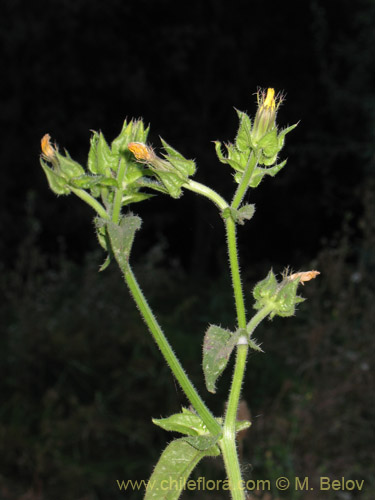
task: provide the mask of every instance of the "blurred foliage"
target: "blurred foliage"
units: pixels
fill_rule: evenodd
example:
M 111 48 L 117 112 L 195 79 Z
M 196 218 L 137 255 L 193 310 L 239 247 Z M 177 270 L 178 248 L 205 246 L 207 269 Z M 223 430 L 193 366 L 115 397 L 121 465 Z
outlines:
M 3 402 L 0 411 L 0 490 L 2 499 L 116 499 L 125 495 L 117 490 L 116 479 L 146 479 L 170 436 L 151 424 L 151 417 L 164 417 L 179 410 L 186 403 L 134 308 L 115 266 L 102 273 L 97 273 L 103 255 L 87 254 L 80 266 L 65 258 L 63 249 L 58 259 L 52 262 L 38 250 L 39 223 L 33 218 L 31 196 L 28 216 L 30 232 L 19 250 L 14 270 L 2 268 L 0 322 L 4 326 L 0 341 L 0 390 Z M 375 490 L 372 476 L 374 404 L 373 369 L 374 282 L 369 278 L 375 270 L 374 181 L 364 186 L 360 193 L 364 208 L 359 219 L 346 218 L 343 230 L 328 243 L 312 264 L 323 274 L 302 291 L 309 300 L 300 306 L 296 318 L 284 321 L 276 319 L 261 326 L 257 333 L 267 354 L 251 354 L 243 396 L 251 410 L 253 425 L 240 442 L 246 479 L 309 476 L 314 486 L 320 475 L 366 480 L 361 500 L 372 500 Z M 177 262 L 166 260 L 165 242 L 161 241 L 139 259 L 135 270 L 177 353 L 202 394 L 206 394 L 201 371 L 201 344 L 207 324 L 216 321 L 224 327 L 231 327 L 234 320 L 229 277 L 194 280 L 186 275 Z M 224 472 L 219 459 L 203 461 L 195 476 L 223 477 Z M 231 377 L 228 373 L 220 380 L 217 400 L 204 396 L 217 415 L 223 413 L 223 399 Z M 254 282 L 253 270 L 244 277 L 249 291 Z M 296 494 L 284 498 L 319 498 Z M 140 492 L 128 493 L 126 498 L 139 498 Z

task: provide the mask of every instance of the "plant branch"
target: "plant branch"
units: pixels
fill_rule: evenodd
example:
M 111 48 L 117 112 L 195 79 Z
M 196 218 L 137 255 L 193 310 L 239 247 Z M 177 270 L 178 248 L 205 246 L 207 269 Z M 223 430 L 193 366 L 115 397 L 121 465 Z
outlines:
M 108 214 L 103 206 L 94 198 L 88 193 L 84 190 L 79 188 L 69 187 L 69 188 L 73 193 L 84 201 L 92 207 L 98 214 L 101 218 L 108 220 L 109 218 Z
M 123 270 L 125 280 L 134 299 L 140 311 L 142 316 L 167 363 L 190 402 L 204 422 L 208 429 L 214 436 L 222 433 L 221 427 L 198 394 L 195 388 L 186 374 L 158 323 L 140 288 L 136 279 L 131 269 L 129 263 Z
M 188 179 L 186 183 L 182 186 L 190 190 L 202 195 L 206 197 L 212 201 L 222 210 L 229 207 L 228 203 L 217 193 L 215 191 L 201 183 Z
M 231 208 L 236 209 L 239 207 L 245 195 L 248 188 L 251 177 L 257 164 L 257 157 L 252 153 L 251 153 L 242 177 L 234 196 L 231 204 Z

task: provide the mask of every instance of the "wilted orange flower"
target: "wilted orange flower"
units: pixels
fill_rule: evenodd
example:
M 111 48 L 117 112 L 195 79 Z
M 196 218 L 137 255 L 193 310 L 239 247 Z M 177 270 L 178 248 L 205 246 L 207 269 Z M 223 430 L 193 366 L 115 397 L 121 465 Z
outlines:
M 41 140 L 41 146 L 42 154 L 45 159 L 50 161 L 54 158 L 56 150 L 51 144 L 50 139 L 51 139 L 49 134 L 45 134 Z
M 294 273 L 288 276 L 289 281 L 290 280 L 294 280 L 300 277 L 300 281 L 304 286 L 304 282 L 309 281 L 315 278 L 316 278 L 316 276 L 320 274 L 320 272 L 315 270 L 310 270 L 312 271 Z
M 139 142 L 132 142 L 128 144 L 128 149 L 133 153 L 137 160 L 147 162 L 152 160 L 156 157 L 152 149 L 144 144 Z

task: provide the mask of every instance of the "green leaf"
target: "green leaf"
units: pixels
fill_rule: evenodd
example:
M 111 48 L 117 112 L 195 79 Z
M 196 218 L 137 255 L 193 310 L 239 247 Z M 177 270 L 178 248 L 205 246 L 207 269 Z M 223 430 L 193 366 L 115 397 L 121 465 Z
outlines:
M 91 175 L 84 175 L 70 179 L 69 184 L 76 188 L 87 189 L 91 189 L 95 186 L 99 185 L 100 186 L 112 186 L 117 187 L 117 180 L 113 178 L 100 175 L 93 176 Z
M 97 145 L 99 138 L 99 134 L 95 131 L 94 130 L 93 134 L 90 139 L 90 148 L 88 156 L 87 165 L 89 171 L 94 174 L 99 174 L 97 155 Z
M 185 179 L 181 179 L 180 175 L 173 172 L 163 172 L 159 170 L 155 170 L 155 174 L 161 181 L 171 197 L 176 199 L 180 197 L 182 193 L 181 187 L 185 183 Z
M 145 129 L 144 125 L 142 120 L 131 120 L 129 123 L 125 120 L 121 131 L 118 137 L 114 139 L 111 145 L 112 153 L 119 154 L 124 153 L 127 149 L 127 145 L 131 142 L 139 142 L 146 143 L 149 130 L 149 128 Z
M 277 291 L 278 285 L 275 275 L 271 269 L 265 279 L 257 283 L 253 290 L 254 299 L 258 302 L 256 303 L 260 302 L 264 299 L 269 299 L 273 298 Z M 263 302 L 259 307 L 259 308 L 263 307 Z
M 279 151 L 281 150 L 284 144 L 286 134 L 287 134 L 292 131 L 292 130 L 298 126 L 298 123 L 295 124 L 284 129 L 279 133 L 278 137 L 279 147 Z
M 253 339 L 252 338 L 248 338 L 248 341 L 249 347 L 256 351 L 264 353 L 264 352 L 261 348 L 259 344 Z
M 242 420 L 240 421 L 236 421 L 235 428 L 237 433 L 250 427 L 252 424 L 250 421 L 246 420 Z
M 177 151 L 173 148 L 161 138 L 160 139 L 163 145 L 163 147 L 167 154 L 164 155 L 165 159 L 171 163 L 182 175 L 186 177 L 191 176 L 195 173 L 196 169 L 195 162 L 187 159 Z
M 127 162 L 125 170 L 124 181 L 123 181 L 125 186 L 130 185 L 145 175 L 146 169 L 139 163 L 135 163 L 135 162 L 131 160 L 127 160 Z M 121 161 L 125 161 L 125 158 L 122 158 Z
M 207 450 L 199 450 L 189 444 L 184 437 L 171 442 L 163 452 L 147 484 L 146 492 L 144 500 L 177 500 L 181 494 L 191 473 L 199 462 L 205 456 L 217 456 L 219 453 L 217 447 L 215 446 Z
M 278 129 L 274 128 L 264 135 L 258 142 L 257 147 L 262 149 L 262 154 L 267 157 L 274 157 L 278 153 L 280 148 L 278 139 L 277 134 L 277 130 Z
M 244 225 L 245 221 L 246 220 L 250 220 L 253 216 L 255 212 L 255 205 L 253 204 L 246 204 L 242 206 L 237 210 L 237 221 L 240 225 Z
M 65 156 L 61 155 L 58 151 L 55 152 L 56 156 L 58 160 L 59 165 L 59 169 L 66 179 L 70 179 L 74 177 L 78 177 L 85 174 L 85 170 L 79 163 L 72 159 L 67 151 L 65 151 Z
M 299 280 L 292 280 L 284 279 L 280 286 L 275 303 L 276 306 L 274 310 L 270 315 L 271 320 L 275 315 L 283 317 L 287 317 L 295 315 L 295 305 L 306 300 L 297 295 L 297 289 L 299 284 Z
M 233 333 L 220 327 L 212 324 L 208 329 L 205 335 L 203 347 L 203 368 L 207 390 L 212 393 L 216 393 L 215 383 L 224 370 L 228 362 L 231 353 L 237 342 L 240 335 L 240 331 Z
M 134 203 L 140 202 L 155 196 L 154 194 L 143 193 L 139 192 L 132 193 L 130 192 L 122 197 L 122 206 L 125 206 Z
M 196 436 L 192 436 L 184 438 L 186 442 L 187 442 L 192 446 L 198 450 L 203 451 L 205 451 L 213 448 L 216 444 L 220 438 L 220 435 L 212 436 L 214 435 L 208 434 L 210 435 Z M 218 454 L 220 454 L 220 450 L 218 448 Z
M 152 419 L 153 423 L 159 426 L 168 431 L 173 431 L 178 432 L 192 436 L 198 436 L 204 434 L 208 432 L 207 428 L 200 417 L 196 414 L 187 409 L 183 408 L 182 413 L 174 414 L 167 418 L 159 419 Z
M 130 254 L 131 249 L 136 231 L 141 227 L 141 221 L 140 217 L 132 215 L 126 215 L 121 219 L 119 225 L 112 222 L 105 221 L 107 228 L 113 253 L 122 270 L 126 267 Z
M 248 151 L 252 147 L 251 134 L 251 121 L 249 117 L 246 113 L 236 110 L 237 113 L 240 120 L 240 124 L 235 141 L 236 147 L 241 151 Z
M 169 192 L 167 190 L 164 186 L 160 181 L 154 179 L 150 179 L 146 177 L 142 177 L 136 181 L 136 185 L 140 187 L 144 187 L 155 190 L 156 191 L 161 192 L 165 194 Z
M 55 194 L 60 195 L 65 195 L 70 194 L 71 190 L 69 188 L 67 181 L 53 170 L 41 159 L 40 160 L 41 165 L 46 175 L 48 183 L 51 189 Z

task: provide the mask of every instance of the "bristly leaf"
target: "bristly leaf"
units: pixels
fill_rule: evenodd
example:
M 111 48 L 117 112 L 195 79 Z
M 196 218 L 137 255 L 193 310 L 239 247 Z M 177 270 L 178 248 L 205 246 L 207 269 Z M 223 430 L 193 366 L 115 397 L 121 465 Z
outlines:
M 136 231 L 141 227 L 141 221 L 140 217 L 132 215 L 127 215 L 123 217 L 118 225 L 112 222 L 105 222 L 110 240 L 113 253 L 122 270 L 127 264 Z
M 250 220 L 253 216 L 255 212 L 255 205 L 253 204 L 246 204 L 242 206 L 237 210 L 237 223 L 243 226 L 246 220 Z
M 160 139 L 167 154 L 164 155 L 165 159 L 171 163 L 176 169 L 179 173 L 180 172 L 184 177 L 193 176 L 196 170 L 195 161 L 187 159 L 181 154 L 173 148 L 161 138 Z
M 251 136 L 251 121 L 249 117 L 246 113 L 236 110 L 238 116 L 240 121 L 239 127 L 235 141 L 236 147 L 241 151 L 248 151 L 252 145 Z
M 218 441 L 220 437 L 220 435 L 214 436 L 210 434 L 206 435 L 200 436 L 192 436 L 184 438 L 186 442 L 187 442 L 192 446 L 198 450 L 203 451 L 205 451 L 211 449 L 215 446 Z M 220 451 L 218 448 L 218 453 L 219 455 Z
M 207 390 L 212 393 L 216 393 L 215 383 L 224 370 L 228 362 L 231 353 L 236 344 L 241 333 L 240 331 L 233 333 L 220 327 L 212 324 L 208 329 L 205 335 L 203 347 L 203 368 Z
M 185 438 L 180 438 L 171 442 L 163 452 L 147 484 L 146 492 L 144 500 L 177 500 L 181 494 L 188 478 L 200 460 L 205 456 L 216 456 L 220 453 L 218 447 L 215 445 L 208 449 L 204 450 L 199 450 L 187 442 Z
M 197 436 L 205 434 L 208 432 L 207 428 L 201 418 L 196 414 L 185 408 L 183 408 L 182 413 L 174 414 L 167 418 L 159 419 L 152 419 L 153 423 L 164 429 L 168 431 L 172 431 L 179 432 L 191 436 Z

